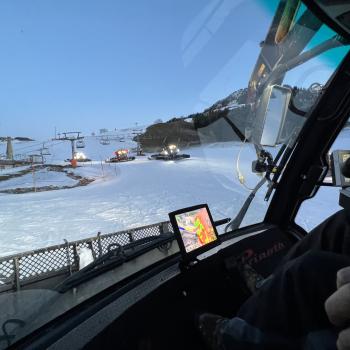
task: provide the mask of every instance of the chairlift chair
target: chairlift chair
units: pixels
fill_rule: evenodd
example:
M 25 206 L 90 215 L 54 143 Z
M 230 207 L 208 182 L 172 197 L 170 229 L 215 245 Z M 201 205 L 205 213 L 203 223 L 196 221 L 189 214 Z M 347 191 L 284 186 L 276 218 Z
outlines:
M 43 147 L 41 151 L 41 155 L 47 156 L 51 155 L 50 151 L 48 147 Z
M 79 148 L 85 148 L 85 144 L 83 140 L 78 140 L 76 144 L 76 147 Z
M 100 143 L 100 144 L 105 145 L 110 145 L 110 140 L 107 138 L 101 138 Z

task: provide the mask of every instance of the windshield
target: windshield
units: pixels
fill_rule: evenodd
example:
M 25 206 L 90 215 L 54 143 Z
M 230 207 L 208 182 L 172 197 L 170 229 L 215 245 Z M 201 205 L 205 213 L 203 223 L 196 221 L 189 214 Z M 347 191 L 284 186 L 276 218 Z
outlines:
M 30 306 L 12 309 L 3 317 L 24 320 L 26 325 L 13 323 L 8 326 L 17 339 L 92 295 L 94 282 L 78 296 L 57 291 L 57 285 L 109 251 L 147 237 L 172 232 L 167 213 L 186 207 L 207 203 L 215 220 L 231 218 L 230 229 L 262 222 L 273 187 L 272 178 L 281 175 L 272 170 L 293 145 L 308 115 L 348 50 L 346 42 L 297 1 L 286 2 L 257 0 L 241 1 L 145 1 L 134 3 L 127 1 L 72 2 L 39 0 L 34 2 L 3 1 L 0 5 L 0 39 L 2 43 L 0 101 L 0 198 L 1 202 L 0 265 L 0 295 L 6 303 L 7 298 L 26 300 L 36 297 L 34 289 L 46 296 L 42 301 L 46 311 L 35 324 L 30 322 Z M 166 253 L 151 253 L 130 271 L 120 275 L 119 280 L 179 250 L 173 247 Z M 241 210 L 251 192 L 256 195 L 248 210 Z M 9 345 L 6 337 L 0 347 Z M 28 302 L 35 310 L 38 304 Z M 60 307 L 63 296 L 65 308 Z

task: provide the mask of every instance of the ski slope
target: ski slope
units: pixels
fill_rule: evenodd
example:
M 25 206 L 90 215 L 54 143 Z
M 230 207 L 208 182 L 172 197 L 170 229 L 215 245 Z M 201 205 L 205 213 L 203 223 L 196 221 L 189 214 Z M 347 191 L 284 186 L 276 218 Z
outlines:
M 123 163 L 104 163 L 102 160 L 112 155 L 113 150 L 127 145 L 132 147 L 131 141 L 102 146 L 94 136 L 85 139 L 86 147 L 83 152 L 94 161 L 81 164 L 74 173 L 96 179 L 89 186 L 54 191 L 20 194 L 0 194 L 1 203 L 0 220 L 2 229 L 0 235 L 0 254 L 5 255 L 55 244 L 62 243 L 64 239 L 73 240 L 80 239 L 95 235 L 99 232 L 106 233 L 168 220 L 168 212 L 187 206 L 203 203 L 208 203 L 215 219 L 231 216 L 238 211 L 249 191 L 240 185 L 235 175 L 235 158 L 240 148 L 239 143 L 229 143 L 215 144 L 185 150 L 192 155 L 188 160 L 166 162 L 146 159 L 148 157 L 139 157 L 134 161 Z M 47 162 L 61 163 L 69 155 L 69 143 L 50 146 L 51 155 Z M 248 174 L 251 165 L 241 163 L 242 171 Z M 260 179 L 254 174 L 255 179 L 247 179 L 247 184 L 251 186 Z M 252 151 L 247 144 L 241 153 L 247 155 Z M 56 182 L 60 179 L 50 179 Z M 12 180 L 21 181 L 21 178 Z M 7 181 L 2 181 L 4 186 Z
M 83 164 L 73 172 L 85 177 L 93 178 L 94 182 L 86 186 L 53 191 L 19 194 L 0 194 L 0 215 L 0 256 L 62 243 L 64 238 L 70 241 L 94 236 L 99 232 L 108 233 L 168 220 L 168 212 L 181 208 L 207 202 L 215 220 L 236 215 L 250 191 L 261 178 L 257 175 L 251 173 L 251 162 L 256 158 L 252 145 L 247 144 L 243 146 L 238 142 L 216 143 L 188 149 L 183 151 L 192 155 L 190 159 L 179 161 L 163 161 L 149 160 L 145 157 L 137 157 L 135 161 L 120 163 L 104 163 L 103 160 L 111 156 L 115 149 L 135 146 L 134 142 L 129 139 L 124 142 L 113 141 L 110 145 L 101 145 L 98 138 L 92 136 L 85 139 L 86 146 L 83 150 L 92 161 Z M 314 199 L 303 205 L 301 214 L 296 221 L 309 231 L 324 218 L 339 209 L 337 205 L 339 189 L 333 188 L 323 188 Z M 266 187 L 259 191 L 247 214 L 243 224 L 251 224 L 259 222 L 263 219 L 268 203 L 264 201 Z M 64 159 L 69 157 L 70 144 L 63 143 L 54 143 L 49 147 L 51 154 L 45 161 L 62 165 Z M 337 148 L 345 148 L 350 134 L 347 130 L 339 140 Z M 244 186 L 237 180 L 237 155 L 240 154 L 239 169 L 244 178 Z M 57 175 L 53 174 L 50 181 L 63 181 Z M 0 175 L 14 170 L 8 169 L 0 171 Z M 14 149 L 25 146 L 22 143 L 14 145 Z M 7 181 L 0 182 L 0 186 L 5 186 Z M 329 199 L 332 204 L 324 205 Z

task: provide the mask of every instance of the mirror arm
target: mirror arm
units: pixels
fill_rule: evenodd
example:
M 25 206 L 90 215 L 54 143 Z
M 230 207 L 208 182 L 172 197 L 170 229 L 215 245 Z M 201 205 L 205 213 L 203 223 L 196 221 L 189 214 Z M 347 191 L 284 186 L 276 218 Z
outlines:
M 280 44 L 282 55 L 280 62 L 287 61 L 291 60 L 291 56 L 297 57 L 305 48 L 315 35 L 322 25 L 322 21 L 315 17 L 315 15 L 308 8 L 300 17 L 294 25 Z M 305 28 L 311 29 L 305 34 Z M 301 37 L 301 32 L 303 34 Z
M 237 135 L 239 137 L 240 141 L 245 142 L 246 138 L 245 137 L 241 131 L 239 129 L 228 117 L 229 116 L 225 116 L 223 117 L 224 119 L 230 126 Z
M 280 175 L 282 171 L 286 165 L 289 158 L 293 150 L 293 147 L 295 144 L 299 135 L 298 129 L 296 128 L 295 128 L 289 141 L 288 144 L 283 144 L 279 151 L 274 160 L 275 169 L 274 170 L 272 179 L 270 179 L 271 172 L 270 174 L 266 174 L 266 177 L 268 177 L 269 183 L 269 188 L 265 196 L 265 201 L 268 201 L 271 195 L 272 191 L 276 186 Z M 278 161 L 279 163 L 277 167 L 277 165 Z
M 257 157 L 259 157 L 260 152 L 263 150 L 262 146 L 254 143 L 254 146 Z
M 262 84 L 261 87 L 262 90 L 267 86 L 272 84 L 280 78 L 280 76 L 284 74 L 290 70 L 323 53 L 331 49 L 342 46 L 345 43 L 338 36 L 334 36 L 327 40 L 311 49 L 307 51 L 302 53 L 296 57 L 293 58 L 287 62 L 279 65 L 275 68 Z
M 266 201 L 268 201 L 273 190 L 276 187 L 278 178 L 280 173 L 284 166 L 282 163 L 278 165 L 277 164 L 284 153 L 285 149 L 286 151 L 287 145 L 283 144 L 273 161 L 273 166 L 267 174 L 265 175 L 268 180 L 269 186 L 264 199 Z M 273 178 L 271 180 L 271 174 L 273 174 Z
M 294 97 L 295 97 L 298 90 L 295 86 L 292 90 L 292 95 L 289 104 L 288 108 L 294 113 L 302 117 L 305 117 L 307 113 L 307 112 L 301 110 L 296 107 L 294 103 Z
M 275 43 L 271 41 L 271 37 L 275 35 L 274 28 L 271 28 L 266 38 L 262 43 L 262 49 L 255 69 L 248 84 L 250 97 L 247 100 L 252 102 L 255 97 L 261 95 L 261 87 L 263 88 L 268 85 L 269 78 L 260 76 L 258 73 L 259 68 L 258 63 L 263 64 L 268 67 L 266 74 L 269 75 L 273 74 L 273 69 L 277 67 L 279 63 L 289 62 L 294 57 L 298 56 L 305 48 L 315 35 L 322 25 L 322 21 L 317 18 L 309 9 L 306 9 L 296 22 L 292 26 L 287 34 L 280 43 Z M 272 48 L 273 53 L 271 57 L 268 53 L 271 51 Z M 269 49 L 266 53 L 265 46 L 269 46 Z M 305 34 L 305 28 L 310 29 Z M 290 13 L 291 17 L 296 13 Z M 276 54 L 278 56 L 274 58 Z M 278 85 L 281 82 L 277 82 Z

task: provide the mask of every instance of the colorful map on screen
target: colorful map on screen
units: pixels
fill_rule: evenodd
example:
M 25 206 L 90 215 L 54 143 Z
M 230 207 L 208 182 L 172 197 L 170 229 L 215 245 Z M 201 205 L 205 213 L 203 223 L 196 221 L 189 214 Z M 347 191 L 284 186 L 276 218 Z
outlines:
M 206 208 L 201 208 L 186 213 L 182 213 L 175 216 L 185 248 L 186 252 L 190 252 L 207 244 L 216 240 L 217 238 L 212 224 Z

